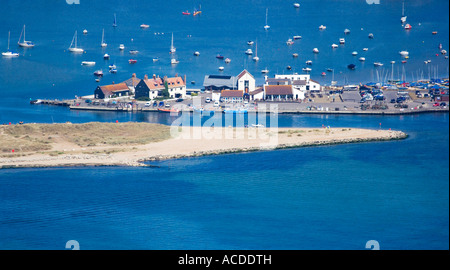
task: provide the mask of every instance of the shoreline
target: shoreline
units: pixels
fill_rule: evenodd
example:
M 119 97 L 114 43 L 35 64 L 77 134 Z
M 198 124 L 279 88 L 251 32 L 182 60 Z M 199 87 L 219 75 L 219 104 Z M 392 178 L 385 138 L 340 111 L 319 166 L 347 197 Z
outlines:
M 409 136 L 401 131 L 346 128 L 281 128 L 277 129 L 261 128 L 212 128 L 190 127 L 179 131 L 178 135 L 164 140 L 144 144 L 120 145 L 104 145 L 82 148 L 71 145 L 72 150 L 62 149 L 67 146 L 67 142 L 61 141 L 52 145 L 52 149 L 47 151 L 22 153 L 22 155 L 13 157 L 11 153 L 6 157 L 0 157 L 0 169 L 23 168 L 87 167 L 109 166 L 120 167 L 158 167 L 151 164 L 144 164 L 147 162 L 194 157 L 264 151 L 270 151 L 286 149 L 356 143 L 392 141 L 405 139 Z M 58 148 L 61 154 L 51 155 Z M 122 147 L 118 151 L 115 147 Z M 201 136 L 197 139 L 196 134 Z

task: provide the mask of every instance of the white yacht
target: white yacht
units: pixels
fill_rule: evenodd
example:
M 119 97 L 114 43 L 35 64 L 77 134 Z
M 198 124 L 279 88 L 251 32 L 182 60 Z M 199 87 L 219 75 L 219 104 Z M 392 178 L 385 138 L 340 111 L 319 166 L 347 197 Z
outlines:
M 19 53 L 10 51 L 9 49 L 10 43 L 10 31 L 8 34 L 8 47 L 6 52 L 2 52 L 2 56 L 7 57 L 18 57 L 19 55 Z
M 366 59 L 364 57 L 360 57 L 359 60 L 359 61 L 364 62 Z
M 125 48 L 124 44 L 120 44 L 119 48 L 120 50 L 124 50 Z
M 250 48 L 246 50 L 245 54 L 250 55 L 254 54 L 253 53 L 253 52 Z
M 25 24 L 24 26 L 18 42 L 18 45 L 22 47 L 29 48 L 34 47 L 35 45 L 34 43 L 30 41 L 26 41 L 25 34 Z M 22 35 L 23 33 L 23 41 L 21 41 Z
M 82 65 L 89 66 L 93 66 L 97 63 L 96 62 L 92 61 L 84 61 L 80 64 Z
M 345 44 L 345 39 L 344 38 L 340 38 L 339 41 L 340 44 Z
M 313 53 L 317 53 L 315 54 L 319 53 L 319 50 L 316 48 L 314 48 L 313 51 Z
M 103 28 L 102 35 L 102 39 L 101 46 L 102 48 L 107 47 L 107 43 L 105 43 L 104 38 L 104 30 Z
M 85 51 L 81 48 L 78 48 L 77 45 L 77 32 L 76 30 L 70 46 L 68 50 L 71 52 L 76 53 L 82 53 Z
M 270 29 L 270 25 L 269 27 L 267 20 L 268 16 L 268 10 L 266 7 L 266 22 L 264 28 L 265 30 L 269 30 Z
M 338 45 L 336 44 L 332 44 L 331 47 L 334 48 L 338 48 Z

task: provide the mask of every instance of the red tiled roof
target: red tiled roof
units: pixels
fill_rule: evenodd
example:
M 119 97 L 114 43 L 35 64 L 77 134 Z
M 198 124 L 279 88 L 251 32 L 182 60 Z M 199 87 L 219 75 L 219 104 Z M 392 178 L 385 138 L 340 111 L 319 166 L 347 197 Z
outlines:
M 181 77 L 174 77 L 170 78 L 166 78 L 165 80 L 167 83 L 169 88 L 181 86 L 184 86 L 185 84 L 185 83 Z
M 145 80 L 143 80 L 146 85 L 147 85 L 150 90 L 159 90 L 164 89 L 164 84 L 161 78 L 157 78 L 153 79 L 154 78 Z
M 243 90 L 222 90 L 221 93 L 221 97 L 241 97 L 242 99 L 243 95 Z
M 266 85 L 265 88 L 265 92 L 266 96 L 269 95 L 291 95 L 293 94 L 291 85 Z
M 120 84 L 115 84 L 103 86 L 100 86 L 100 88 L 103 92 L 107 91 L 108 92 L 122 91 L 129 90 L 128 86 L 124 83 L 118 83 Z

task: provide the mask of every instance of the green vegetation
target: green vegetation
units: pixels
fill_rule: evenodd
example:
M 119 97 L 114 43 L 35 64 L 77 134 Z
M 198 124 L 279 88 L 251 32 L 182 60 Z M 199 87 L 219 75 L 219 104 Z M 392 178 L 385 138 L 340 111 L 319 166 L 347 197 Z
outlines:
M 82 124 L 73 124 L 69 123 L 61 124 L 34 124 L 16 125 L 0 126 L 0 153 L 4 153 L 21 152 L 39 152 L 51 150 L 53 143 L 64 143 L 75 144 L 80 147 L 84 147 L 102 145 L 137 145 L 160 141 L 170 138 L 170 127 L 158 124 L 126 122 L 127 123 L 104 123 L 93 122 Z M 59 152 L 52 154 L 62 154 Z

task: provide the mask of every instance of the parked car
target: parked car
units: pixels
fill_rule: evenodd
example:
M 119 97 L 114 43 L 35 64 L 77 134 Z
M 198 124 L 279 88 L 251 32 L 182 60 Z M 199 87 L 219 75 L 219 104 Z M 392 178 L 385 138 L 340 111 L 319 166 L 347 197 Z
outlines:
M 206 103 L 210 103 L 211 101 L 212 100 L 208 97 L 206 97 L 205 101 Z
M 220 102 L 219 101 L 215 101 L 214 103 L 214 107 L 219 107 L 220 106 Z
M 434 107 L 438 107 L 439 105 L 439 103 L 437 102 L 433 104 Z
M 151 102 L 146 102 L 145 105 L 145 107 L 150 107 L 151 106 Z
M 447 104 L 445 102 L 441 102 L 440 105 L 442 107 L 446 106 Z
M 184 100 L 181 98 L 179 98 L 175 101 L 178 102 L 182 102 Z
M 391 103 L 396 103 L 396 100 L 395 99 L 391 99 L 390 102 Z

